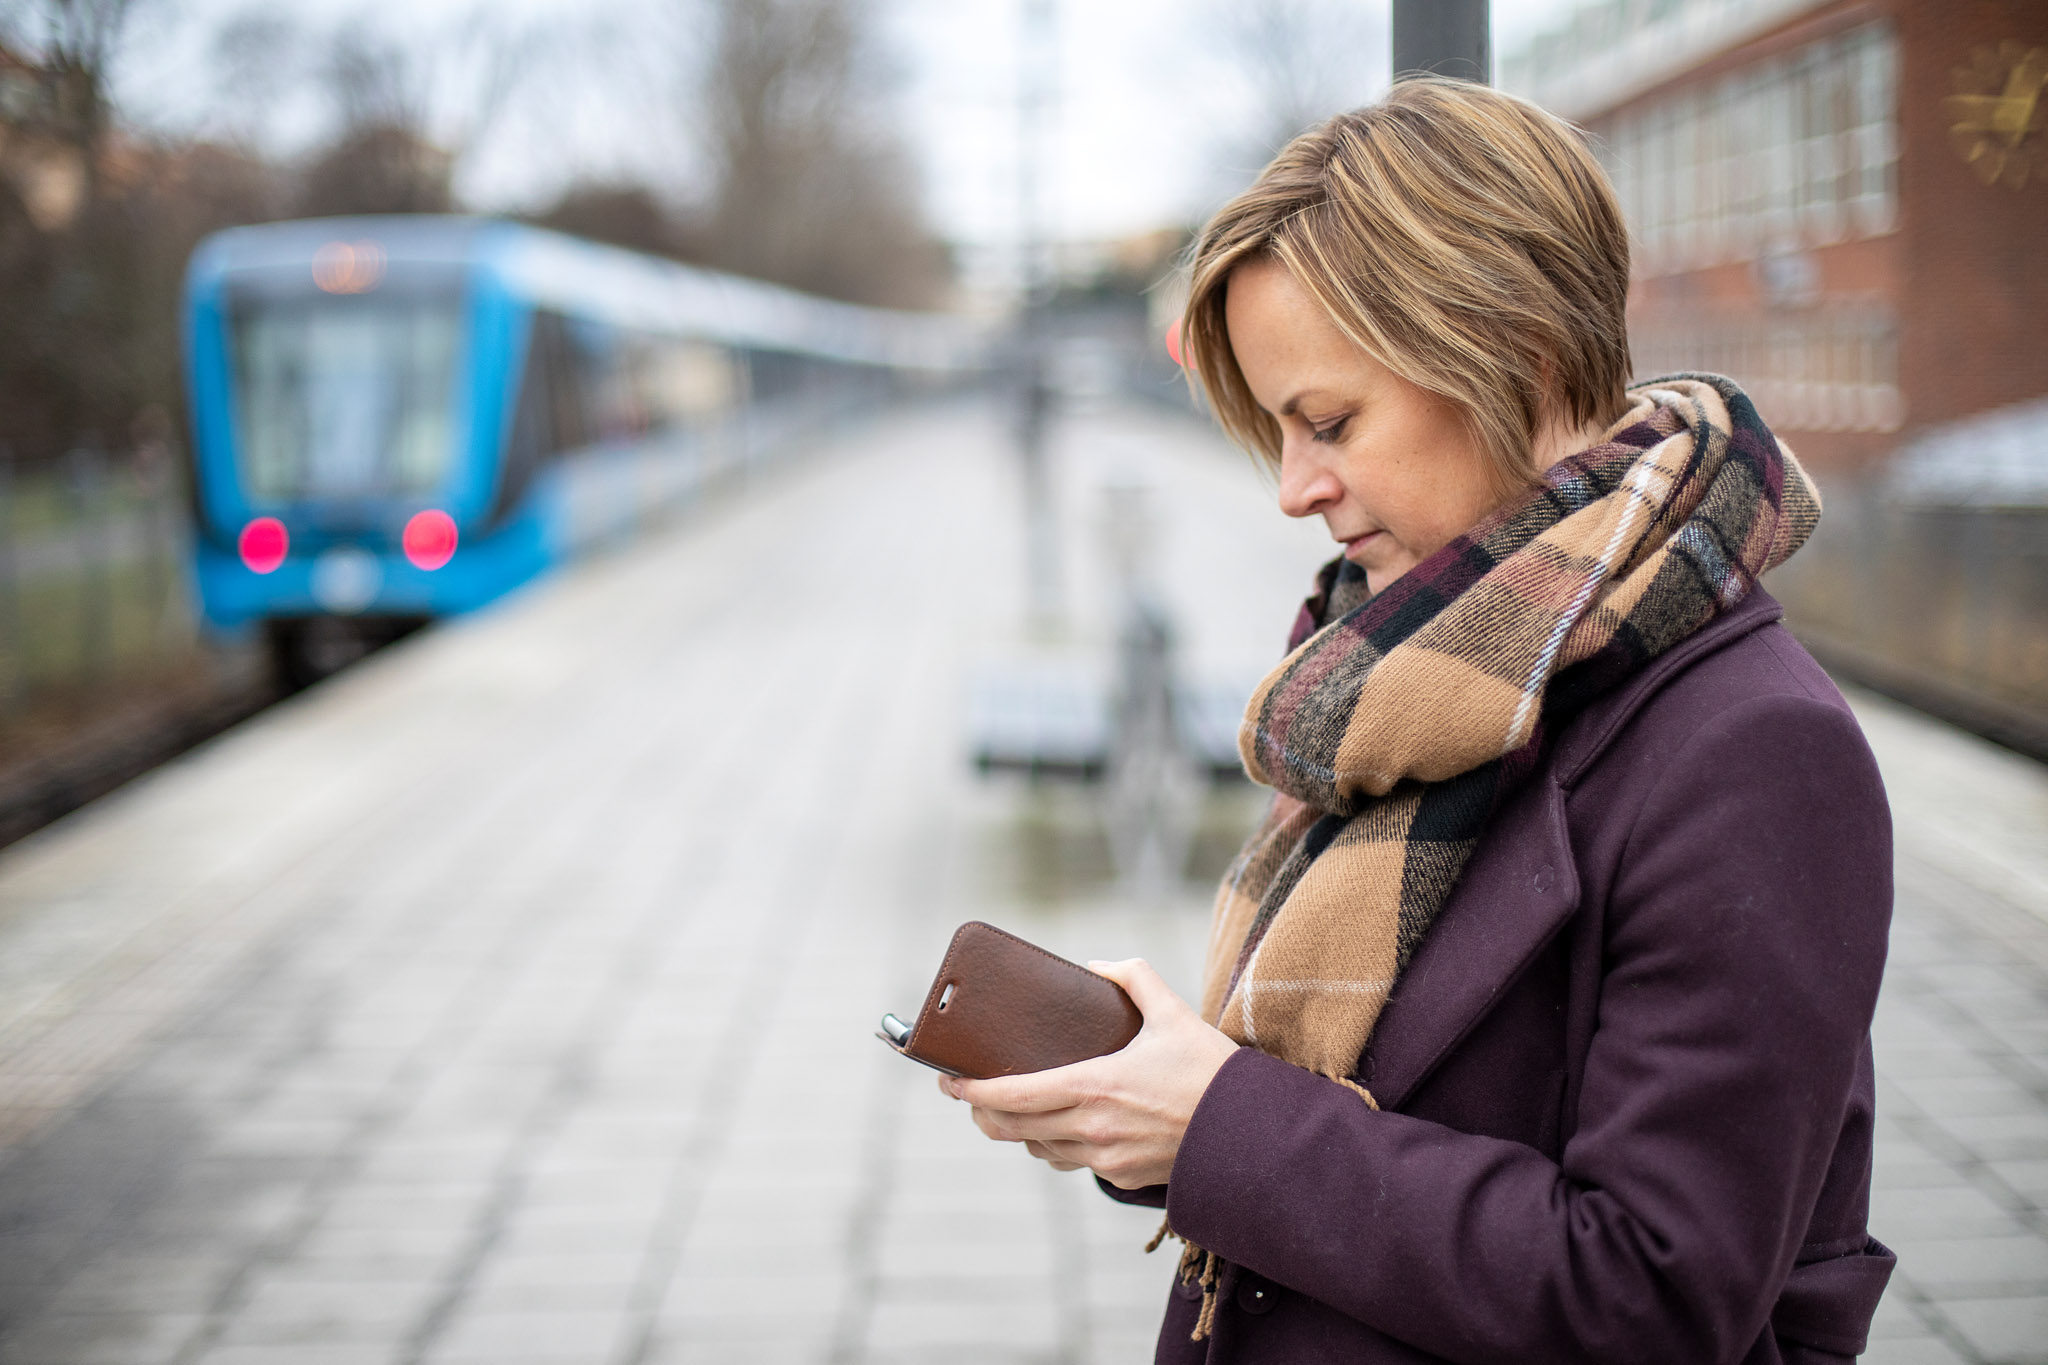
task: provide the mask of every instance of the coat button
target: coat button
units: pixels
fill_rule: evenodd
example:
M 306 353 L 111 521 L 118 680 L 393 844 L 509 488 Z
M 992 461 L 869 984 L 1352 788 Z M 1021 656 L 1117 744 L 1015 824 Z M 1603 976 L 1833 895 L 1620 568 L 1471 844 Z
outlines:
M 1270 1312 L 1277 1302 L 1278 1292 L 1276 1287 L 1248 1275 L 1241 1280 L 1237 1288 L 1235 1299 L 1237 1306 L 1247 1314 L 1260 1315 Z
M 1549 866 L 1544 866 L 1534 874 L 1533 883 L 1534 890 L 1539 893 L 1547 893 L 1556 883 L 1555 869 Z

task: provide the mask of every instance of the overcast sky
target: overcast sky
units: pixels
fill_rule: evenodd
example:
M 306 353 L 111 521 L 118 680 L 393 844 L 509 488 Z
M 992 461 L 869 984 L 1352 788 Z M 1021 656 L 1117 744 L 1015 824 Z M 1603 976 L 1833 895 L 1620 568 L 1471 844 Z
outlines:
M 1197 218 L 1257 169 L 1241 145 L 1256 102 L 1218 23 L 1234 0 L 1055 0 L 1057 42 L 1044 207 L 1056 236 L 1072 239 L 1112 238 Z M 463 159 L 459 189 L 483 208 L 518 208 L 542 201 L 571 179 L 630 174 L 687 184 L 688 137 L 645 54 L 690 38 L 649 18 L 687 10 L 669 0 L 492 0 L 491 15 L 545 31 L 544 55 L 571 75 L 532 82 Z M 931 215 L 944 236 L 964 244 L 998 245 L 1016 234 L 1020 0 L 871 0 L 896 76 L 898 111 L 920 165 Z M 138 19 L 119 74 L 119 97 L 132 114 L 167 125 L 192 125 L 206 110 L 258 131 L 278 151 L 318 135 L 318 105 L 292 88 L 221 90 L 209 56 L 217 34 L 233 17 L 259 11 L 251 0 L 138 0 Z M 375 33 L 442 43 L 477 7 L 477 0 L 267 0 L 259 12 L 291 14 L 318 28 L 360 24 Z M 1569 14 L 1575 0 L 1494 0 L 1495 51 L 1509 50 Z M 1337 73 L 1344 104 L 1369 100 L 1386 80 L 1383 45 Z M 1385 0 L 1328 0 L 1355 4 L 1366 22 L 1384 22 Z M 452 136 L 463 133 L 459 108 L 449 114 Z

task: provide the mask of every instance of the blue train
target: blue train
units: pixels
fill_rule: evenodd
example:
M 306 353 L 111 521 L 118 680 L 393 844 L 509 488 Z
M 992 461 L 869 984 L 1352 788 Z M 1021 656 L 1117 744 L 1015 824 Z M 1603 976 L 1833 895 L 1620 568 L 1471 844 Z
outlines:
M 219 628 L 262 628 L 285 679 L 304 682 L 411 625 L 485 604 L 588 546 L 627 533 L 653 514 L 788 444 L 803 430 L 908 384 L 931 384 L 979 365 L 978 338 L 955 319 L 852 307 L 502 221 L 439 215 L 309 220 L 229 229 L 202 242 L 187 268 L 184 333 L 195 461 L 197 584 L 207 619 Z

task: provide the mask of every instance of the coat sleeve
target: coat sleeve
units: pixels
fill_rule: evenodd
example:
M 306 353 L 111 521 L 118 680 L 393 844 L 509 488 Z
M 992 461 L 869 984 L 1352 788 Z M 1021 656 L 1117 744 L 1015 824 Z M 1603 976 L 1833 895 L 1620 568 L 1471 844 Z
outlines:
M 1111 1199 L 1124 1204 L 1164 1209 L 1167 1202 L 1167 1184 L 1152 1185 L 1126 1190 L 1113 1185 L 1098 1175 L 1095 1179 L 1099 1189 Z
M 1609 895 L 1598 1021 L 1589 1046 L 1575 1128 L 1557 1162 L 1520 1143 L 1470 1135 L 1413 1116 L 1372 1111 L 1339 1085 L 1255 1051 L 1242 1049 L 1217 1075 L 1190 1123 L 1167 1186 L 1171 1226 L 1201 1246 L 1409 1344 L 1455 1361 L 1731 1361 L 1757 1340 L 1793 1261 L 1830 1160 L 1876 1001 L 1891 903 L 1890 820 L 1870 753 L 1846 711 L 1817 700 L 1770 695 L 1741 702 L 1696 731 L 1640 804 Z

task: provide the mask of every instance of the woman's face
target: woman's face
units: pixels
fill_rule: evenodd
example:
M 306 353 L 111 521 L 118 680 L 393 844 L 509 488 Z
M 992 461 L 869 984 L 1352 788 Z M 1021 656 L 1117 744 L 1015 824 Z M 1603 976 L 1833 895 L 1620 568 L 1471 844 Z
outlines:
M 1290 517 L 1321 516 L 1347 558 L 1362 567 L 1375 594 L 1498 506 L 1488 460 L 1452 405 L 1391 372 L 1353 343 L 1281 263 L 1264 258 L 1235 268 L 1227 281 L 1226 324 L 1234 356 L 1257 402 L 1278 421 L 1282 439 L 1279 503 Z

